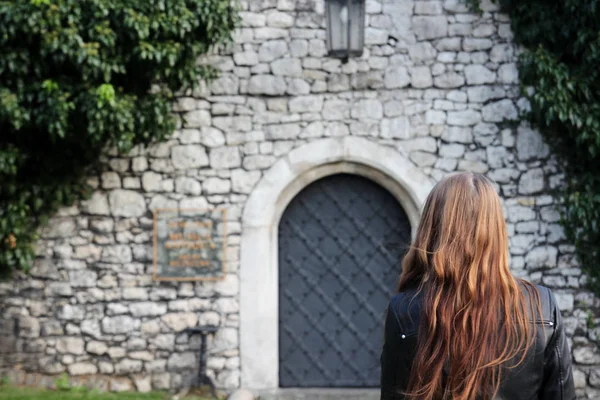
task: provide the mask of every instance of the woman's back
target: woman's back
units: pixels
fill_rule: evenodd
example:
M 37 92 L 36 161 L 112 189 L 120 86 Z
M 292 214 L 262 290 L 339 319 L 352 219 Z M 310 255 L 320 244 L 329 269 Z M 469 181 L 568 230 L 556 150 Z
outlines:
M 574 393 L 569 351 L 556 301 L 547 289 L 513 277 L 508 266 L 508 237 L 501 202 L 491 181 L 481 174 L 462 173 L 447 177 L 437 184 L 427 198 L 414 240 L 403 261 L 403 268 L 398 287 L 399 294 L 392 301 L 389 308 L 382 359 L 382 399 L 433 400 L 552 399 L 571 400 Z
M 532 318 L 530 322 L 534 326 L 535 342 L 528 350 L 524 360 L 516 369 L 506 369 L 494 400 L 570 400 L 575 398 L 571 364 L 571 357 L 559 309 L 555 300 L 549 289 L 542 286 L 535 286 L 540 294 L 541 318 Z M 423 293 L 414 288 L 402 292 L 393 297 L 389 305 L 386 321 L 384 345 L 381 358 L 381 400 L 404 400 L 419 336 L 423 302 Z

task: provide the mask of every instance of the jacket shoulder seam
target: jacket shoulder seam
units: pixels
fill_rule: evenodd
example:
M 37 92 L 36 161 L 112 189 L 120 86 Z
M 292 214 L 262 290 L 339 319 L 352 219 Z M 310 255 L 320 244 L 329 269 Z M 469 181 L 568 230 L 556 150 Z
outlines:
M 414 298 L 414 294 L 411 294 L 411 292 L 401 292 L 395 296 L 392 300 L 389 305 L 392 309 L 394 317 L 396 321 L 399 331 L 398 333 L 406 331 L 406 327 L 401 323 L 401 319 L 397 311 L 397 305 L 402 304 L 407 301 L 407 295 Z M 409 301 L 412 302 L 413 298 Z M 394 305 L 394 307 L 391 306 Z
M 555 303 L 550 289 L 546 288 L 548 300 L 550 314 L 549 319 L 553 320 L 554 326 L 553 333 L 549 340 L 549 344 L 552 343 L 557 345 L 557 335 L 559 327 L 558 326 L 558 318 L 557 313 L 558 305 Z
M 399 319 L 398 315 L 396 311 L 396 307 L 392 307 L 392 304 L 390 304 L 391 310 L 394 317 L 394 319 L 398 328 L 397 336 L 398 334 L 399 336 L 399 332 L 403 329 Z

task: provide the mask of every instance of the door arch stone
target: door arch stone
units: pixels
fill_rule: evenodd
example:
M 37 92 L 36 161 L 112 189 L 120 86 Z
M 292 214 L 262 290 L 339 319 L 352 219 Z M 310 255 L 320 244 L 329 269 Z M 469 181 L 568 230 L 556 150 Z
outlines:
M 266 172 L 250 194 L 243 211 L 240 264 L 240 335 L 241 385 L 253 389 L 264 389 L 277 388 L 279 383 L 278 358 L 278 243 L 277 238 L 279 221 L 288 204 L 304 187 L 323 177 L 335 174 L 346 173 L 367 177 L 386 189 L 396 198 L 408 216 L 414 234 L 419 219 L 421 207 L 434 184 L 432 180 L 409 161 L 403 154 L 392 148 L 378 144 L 363 138 L 346 137 L 341 138 L 317 140 L 296 148 L 280 159 Z

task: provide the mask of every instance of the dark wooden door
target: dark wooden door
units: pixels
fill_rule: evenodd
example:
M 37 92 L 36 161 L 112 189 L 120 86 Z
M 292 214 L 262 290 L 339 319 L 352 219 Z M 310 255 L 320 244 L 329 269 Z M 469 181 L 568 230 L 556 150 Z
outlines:
M 320 179 L 308 186 L 293 199 L 282 216 L 279 228 L 279 378 L 281 387 L 375 387 L 379 385 L 379 358 L 382 344 L 384 313 L 401 270 L 401 258 L 410 239 L 411 230 L 407 215 L 393 196 L 377 184 L 360 176 L 341 174 Z

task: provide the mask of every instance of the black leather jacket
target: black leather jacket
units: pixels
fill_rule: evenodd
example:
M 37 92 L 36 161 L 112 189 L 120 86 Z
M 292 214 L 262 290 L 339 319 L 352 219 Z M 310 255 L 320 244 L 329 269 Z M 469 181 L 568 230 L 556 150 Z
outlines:
M 500 400 L 575 400 L 575 393 L 572 373 L 571 354 L 563 326 L 561 315 L 555 299 L 549 289 L 541 286 L 536 286 L 540 294 L 543 317 L 531 322 L 537 326 L 535 343 L 529 350 L 523 363 L 517 368 L 506 373 L 495 399 Z M 384 344 L 381 357 L 381 400 L 403 400 L 409 377 L 412 361 L 417 343 L 417 332 L 421 313 L 422 297 L 415 289 L 403 292 L 393 297 L 389 305 L 386 319 Z

